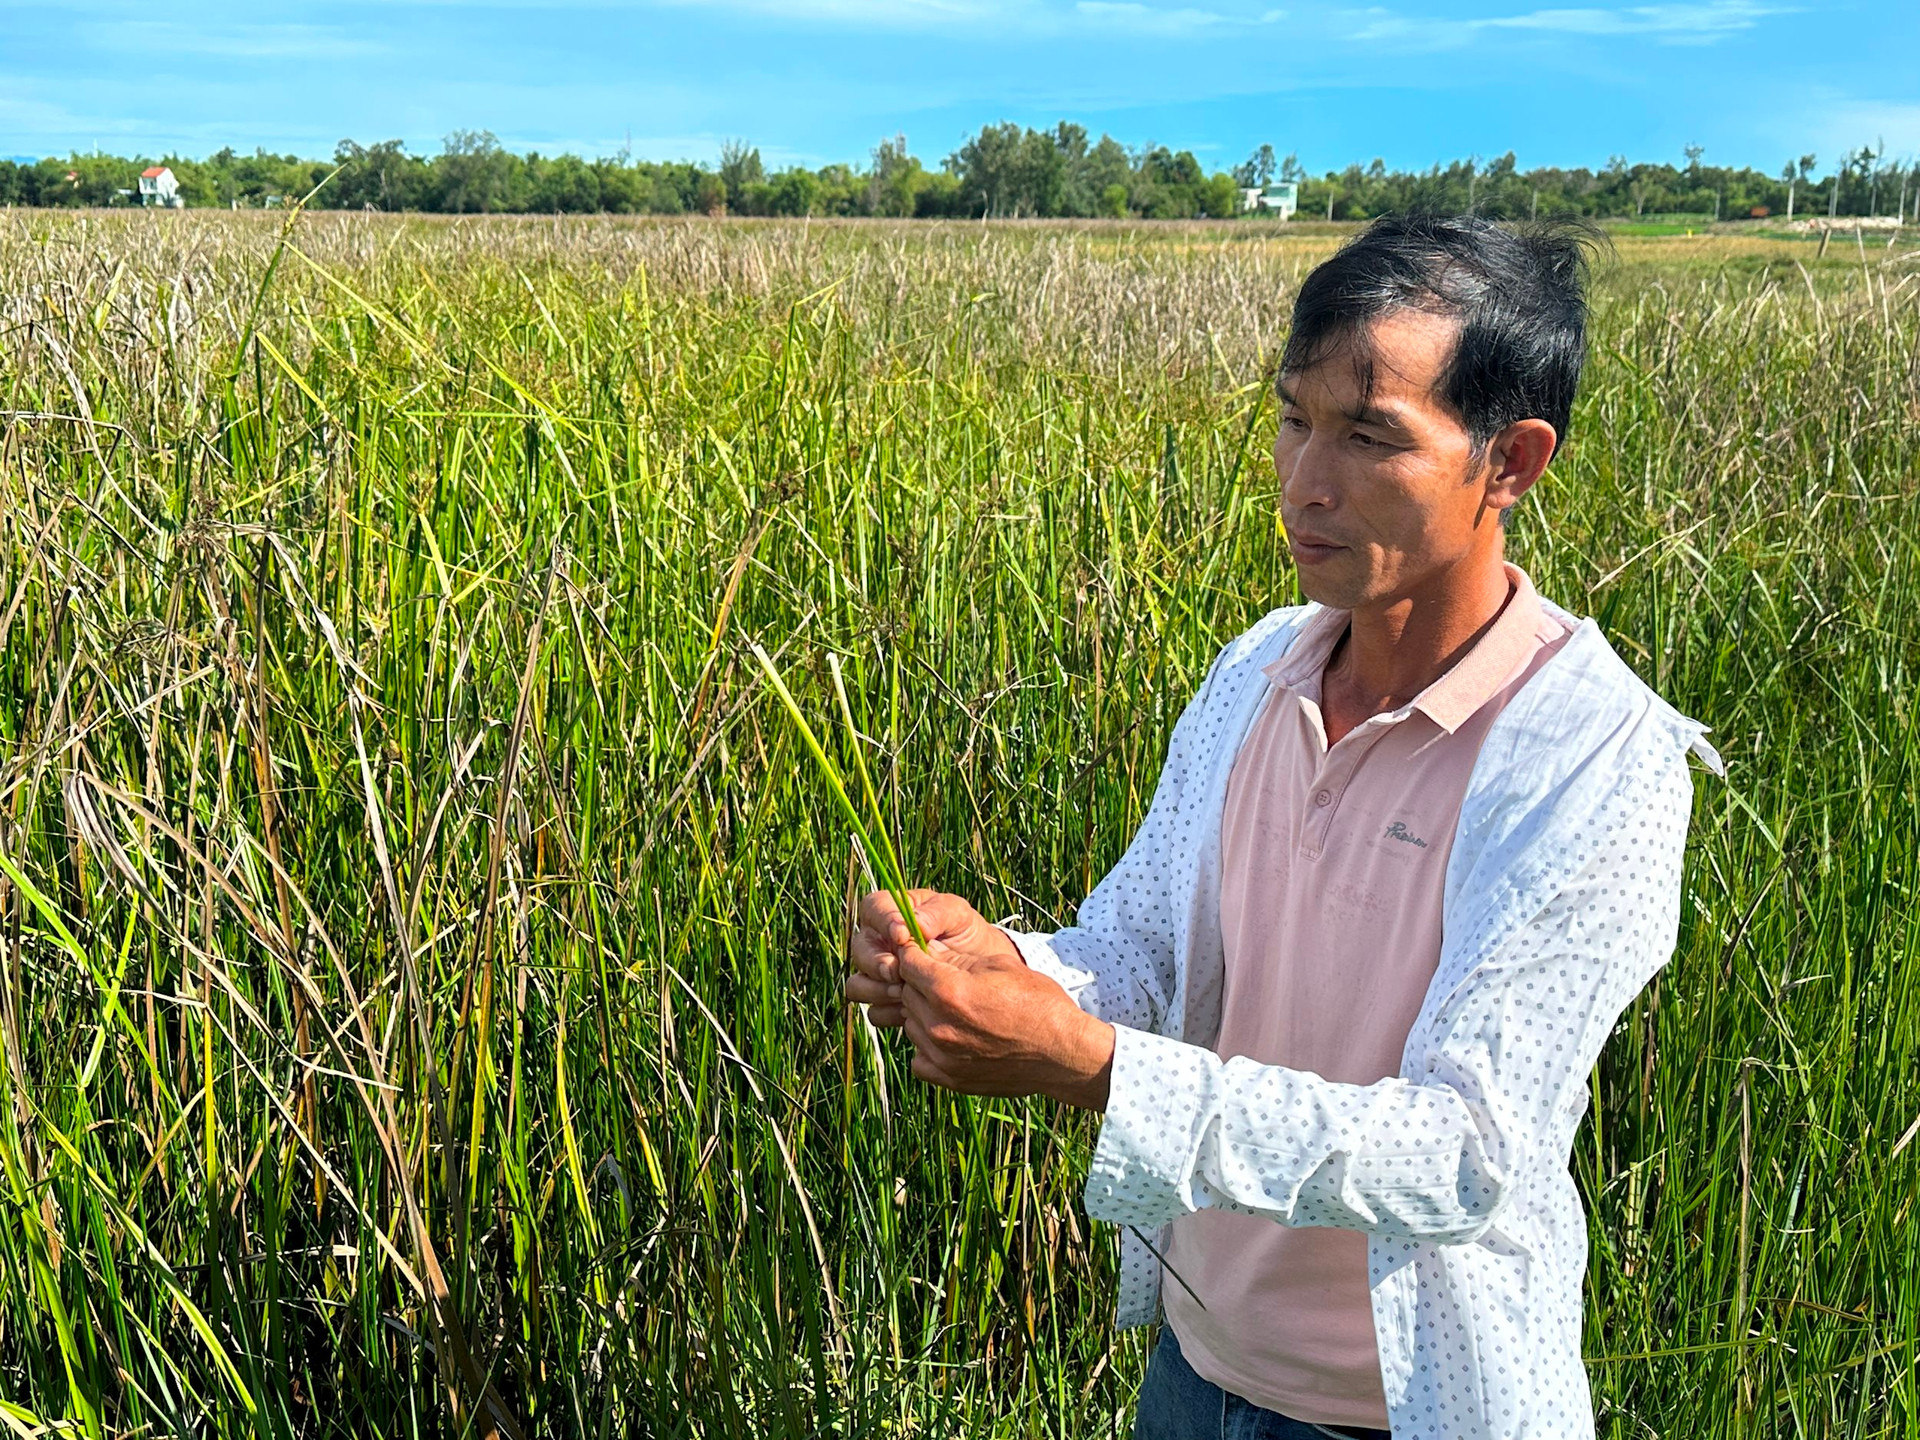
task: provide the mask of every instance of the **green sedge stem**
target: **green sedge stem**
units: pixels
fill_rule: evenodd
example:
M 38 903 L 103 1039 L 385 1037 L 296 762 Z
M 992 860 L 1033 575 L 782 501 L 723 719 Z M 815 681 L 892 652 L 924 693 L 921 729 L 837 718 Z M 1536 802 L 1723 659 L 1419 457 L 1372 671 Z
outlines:
M 822 773 L 869 862 L 901 912 L 917 945 L 925 952 L 929 943 L 907 894 L 906 882 L 890 842 L 883 850 L 877 846 L 849 796 L 837 767 L 824 751 L 807 720 L 764 648 L 754 641 L 751 649 Z M 860 765 L 863 783 L 867 778 L 856 748 L 856 763 Z M 870 782 L 867 786 L 867 800 L 874 802 Z M 875 803 L 873 820 L 882 820 Z M 838 685 L 837 666 L 834 674 Z
M 828 663 L 854 762 L 861 784 L 873 832 L 885 848 L 887 860 L 893 874 L 899 878 L 903 893 L 907 887 L 906 871 L 891 837 L 891 833 L 865 763 L 862 732 L 855 723 L 846 691 L 838 655 L 828 652 Z M 915 920 L 910 919 L 910 924 L 923 951 L 925 943 Z

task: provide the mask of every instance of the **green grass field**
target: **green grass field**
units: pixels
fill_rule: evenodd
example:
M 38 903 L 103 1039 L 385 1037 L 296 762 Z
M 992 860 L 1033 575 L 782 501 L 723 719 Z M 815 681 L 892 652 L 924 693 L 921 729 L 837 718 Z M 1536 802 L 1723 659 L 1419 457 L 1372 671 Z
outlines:
M 1170 724 L 1220 643 L 1296 590 L 1275 519 L 1270 374 L 1296 281 L 1335 241 L 1263 228 L 300 219 L 212 214 L 57 217 L 12 211 L 0 233 L 0 1414 L 19 1435 L 1123 1435 L 1144 1351 L 1109 1329 L 1112 1237 L 1077 1206 L 1092 1127 L 1062 1110 L 931 1093 L 839 1000 L 849 839 L 747 649 L 764 643 L 816 721 L 838 736 L 825 658 L 837 653 L 909 873 L 1036 926 L 1066 921 L 1144 812 Z M 1600 620 L 1625 658 L 1679 707 L 1712 723 L 1731 775 L 1699 781 L 1680 950 L 1610 1042 L 1572 1163 L 1593 1211 L 1587 1345 L 1602 1435 L 1920 1437 L 1920 705 L 1920 267 L 1911 251 L 1738 239 L 1622 240 L 1602 279 L 1590 376 L 1571 445 L 1514 527 L 1514 552 L 1547 594 Z

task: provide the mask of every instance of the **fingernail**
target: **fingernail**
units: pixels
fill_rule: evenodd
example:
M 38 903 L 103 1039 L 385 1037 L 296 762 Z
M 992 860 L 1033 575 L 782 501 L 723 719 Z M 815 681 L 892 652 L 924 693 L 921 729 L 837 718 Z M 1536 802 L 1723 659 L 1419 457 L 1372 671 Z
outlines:
M 901 984 L 895 983 L 887 986 L 887 994 L 889 998 L 898 998 L 902 995 L 904 987 Z

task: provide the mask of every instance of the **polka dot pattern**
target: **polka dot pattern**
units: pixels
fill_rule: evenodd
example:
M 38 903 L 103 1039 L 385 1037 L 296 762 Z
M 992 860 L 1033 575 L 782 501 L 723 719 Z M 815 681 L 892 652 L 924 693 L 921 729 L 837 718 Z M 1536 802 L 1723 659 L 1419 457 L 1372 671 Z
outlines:
M 1366 1232 L 1376 1338 L 1395 1437 L 1584 1437 L 1593 1425 L 1580 1347 L 1580 1288 L 1587 1253 L 1584 1218 L 1567 1166 L 1592 1067 L 1621 1012 L 1670 955 L 1677 934 L 1682 856 L 1693 794 L 1687 751 L 1720 768 L 1698 725 L 1673 711 L 1637 679 L 1588 620 L 1504 710 L 1484 741 L 1455 833 L 1445 890 L 1443 956 L 1396 1077 L 1369 1085 L 1333 1084 L 1314 1074 L 1214 1054 L 1225 965 L 1219 932 L 1220 822 L 1232 760 L 1267 689 L 1261 669 L 1286 650 L 1312 610 L 1278 610 L 1226 648 L 1177 724 L 1152 806 L 1122 859 L 1083 905 L 1074 927 L 1048 935 L 1009 932 L 1030 964 L 1060 980 L 1083 1008 L 1117 1026 L 1110 1101 L 1084 1195 L 1089 1215 L 1123 1225 L 1119 1323 L 1145 1323 L 1156 1314 L 1168 1223 L 1203 1207 Z

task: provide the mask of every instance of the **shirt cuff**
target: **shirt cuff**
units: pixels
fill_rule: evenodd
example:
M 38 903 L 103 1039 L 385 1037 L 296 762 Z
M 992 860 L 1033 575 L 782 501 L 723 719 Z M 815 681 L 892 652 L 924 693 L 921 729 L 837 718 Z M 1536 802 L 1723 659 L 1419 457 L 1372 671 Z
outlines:
M 1211 1050 L 1124 1026 L 1116 1026 L 1109 1099 L 1084 1193 L 1086 1212 L 1095 1219 L 1152 1228 L 1199 1208 L 1192 1200 L 1190 1182 L 1205 1118 L 1210 1111 L 1218 1060 Z
M 1007 936 L 1029 968 L 1050 978 L 1078 1000 L 1078 991 L 1084 988 L 1087 977 L 1084 972 L 1072 969 L 1059 960 L 1047 934 L 1017 931 L 1001 925 L 995 927 Z

